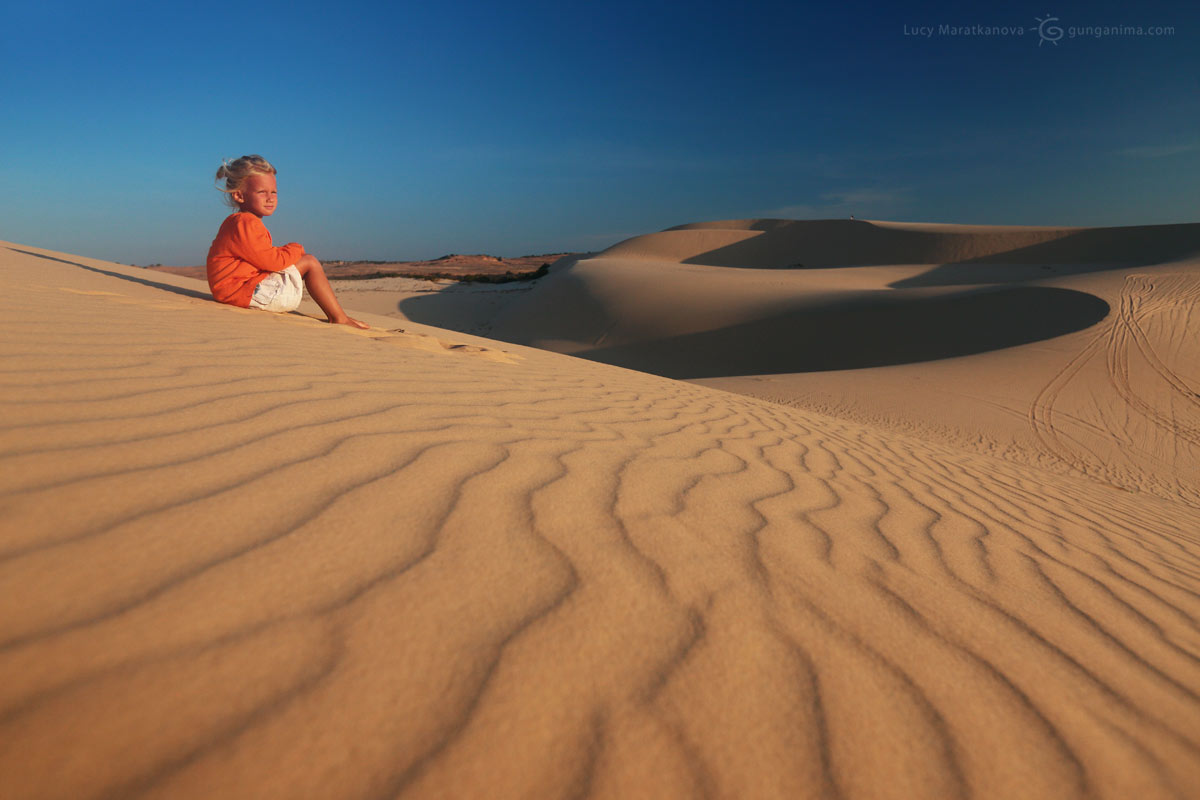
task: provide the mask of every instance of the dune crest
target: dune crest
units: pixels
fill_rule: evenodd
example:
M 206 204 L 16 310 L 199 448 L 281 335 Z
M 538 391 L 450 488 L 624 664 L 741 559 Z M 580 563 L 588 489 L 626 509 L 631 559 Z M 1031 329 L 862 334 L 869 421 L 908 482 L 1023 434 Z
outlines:
M 1200 781 L 1200 510 L 1190 505 L 721 390 L 414 324 L 366 315 L 379 334 L 221 306 L 195 294 L 188 280 L 0 242 L 0 287 L 8 305 L 0 345 L 4 433 L 0 450 L 0 586 L 0 784 L 15 797 L 628 797 L 1165 798 L 1186 796 Z M 394 346 L 405 335 L 433 346 Z

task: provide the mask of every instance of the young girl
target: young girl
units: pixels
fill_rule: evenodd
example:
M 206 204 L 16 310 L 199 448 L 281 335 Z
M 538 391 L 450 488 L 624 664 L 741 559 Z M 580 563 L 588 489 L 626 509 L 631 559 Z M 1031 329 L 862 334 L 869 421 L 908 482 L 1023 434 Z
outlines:
M 329 322 L 349 325 L 365 329 L 368 325 L 347 315 L 336 298 L 319 261 L 305 252 L 303 246 L 295 242 L 276 248 L 262 219 L 275 211 L 277 203 L 276 169 L 260 155 L 248 155 L 223 164 L 216 173 L 216 180 L 225 179 L 224 193 L 226 203 L 239 210 L 224 220 L 207 256 L 207 277 L 214 299 L 222 303 L 277 312 L 291 312 L 299 306 L 305 285 L 313 299 L 326 314 Z

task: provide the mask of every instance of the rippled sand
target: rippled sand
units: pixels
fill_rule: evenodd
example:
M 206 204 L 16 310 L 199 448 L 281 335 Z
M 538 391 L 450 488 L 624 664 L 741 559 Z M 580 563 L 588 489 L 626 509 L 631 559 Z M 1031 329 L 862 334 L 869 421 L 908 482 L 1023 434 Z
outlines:
M 1157 798 L 1194 796 L 1200 775 L 1200 510 L 1192 503 L 782 404 L 576 358 L 374 316 L 368 332 L 215 305 L 194 282 L 69 255 L 0 243 L 2 432 L 0 446 L 0 784 L 11 797 L 636 797 Z M 1092 362 L 1067 360 L 1064 377 Z

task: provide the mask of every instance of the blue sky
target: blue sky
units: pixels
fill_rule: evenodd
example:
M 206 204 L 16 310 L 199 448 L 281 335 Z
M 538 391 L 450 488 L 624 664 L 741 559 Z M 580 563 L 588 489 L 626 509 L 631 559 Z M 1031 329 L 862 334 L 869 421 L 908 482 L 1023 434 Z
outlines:
M 261 152 L 279 168 L 280 208 L 268 223 L 278 244 L 296 239 L 321 258 L 428 258 L 451 252 L 505 255 L 602 248 L 633 235 L 693 221 L 763 216 L 842 217 L 991 224 L 1104 225 L 1190 222 L 1200 217 L 1200 10 L 1177 3 L 887 4 L 564 2 L 316 3 L 50 2 L 0 5 L 0 239 L 127 263 L 199 264 L 225 213 L 211 179 L 221 159 Z M 1069 35 L 1070 27 L 1173 26 L 1171 36 Z M 1024 35 L 942 34 L 940 26 L 1023 26 Z

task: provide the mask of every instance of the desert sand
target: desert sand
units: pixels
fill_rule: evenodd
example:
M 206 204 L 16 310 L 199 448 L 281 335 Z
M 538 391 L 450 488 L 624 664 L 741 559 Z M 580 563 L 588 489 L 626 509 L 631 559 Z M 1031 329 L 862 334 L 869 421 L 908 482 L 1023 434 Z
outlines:
M 314 305 L 284 316 L 217 305 L 198 281 L 17 244 L 0 243 L 2 434 L 0 438 L 0 787 L 16 798 L 726 797 L 731 798 L 1191 798 L 1200 784 L 1200 526 L 1196 227 L 1061 229 L 744 221 L 685 226 L 559 262 L 529 289 L 455 313 L 451 295 L 378 292 L 370 332 L 321 323 Z
M 401 294 L 390 299 L 413 318 L 754 396 L 1046 468 L 1090 476 L 1121 490 L 1147 492 L 1200 505 L 1200 318 L 1200 224 L 1110 228 L 1039 228 L 852 221 L 739 220 L 688 225 L 628 240 L 598 254 L 558 264 L 551 276 L 488 313 L 422 294 Z

